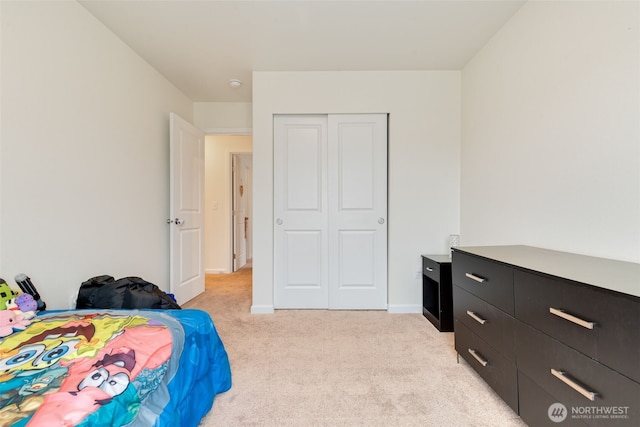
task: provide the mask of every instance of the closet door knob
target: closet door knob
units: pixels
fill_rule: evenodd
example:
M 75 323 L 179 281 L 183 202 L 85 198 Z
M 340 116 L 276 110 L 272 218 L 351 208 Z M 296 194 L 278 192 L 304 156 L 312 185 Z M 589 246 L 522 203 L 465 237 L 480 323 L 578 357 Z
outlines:
M 378 223 L 382 225 L 383 224 L 385 223 L 385 219 L 383 218 L 379 218 L 378 221 Z

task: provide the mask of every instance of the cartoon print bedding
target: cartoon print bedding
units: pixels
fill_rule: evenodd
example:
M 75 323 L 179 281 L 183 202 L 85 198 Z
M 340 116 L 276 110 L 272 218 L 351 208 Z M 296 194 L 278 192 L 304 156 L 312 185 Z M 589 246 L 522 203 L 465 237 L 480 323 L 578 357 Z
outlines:
M 200 420 L 211 408 L 215 395 L 231 388 L 231 376 L 227 354 L 208 313 L 197 310 L 74 310 L 61 312 L 45 312 L 37 317 L 29 327 L 6 337 L 0 341 L 0 425 L 25 426 L 197 426 Z

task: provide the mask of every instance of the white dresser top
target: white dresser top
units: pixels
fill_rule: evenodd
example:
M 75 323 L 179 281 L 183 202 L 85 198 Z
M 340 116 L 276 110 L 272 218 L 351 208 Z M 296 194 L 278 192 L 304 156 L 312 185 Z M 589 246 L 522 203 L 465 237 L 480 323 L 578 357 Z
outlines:
M 517 267 L 610 290 L 634 296 L 640 297 L 640 264 L 628 262 L 588 256 L 527 246 L 515 245 L 517 246 L 491 246 L 457 247 L 454 250 L 491 259 Z

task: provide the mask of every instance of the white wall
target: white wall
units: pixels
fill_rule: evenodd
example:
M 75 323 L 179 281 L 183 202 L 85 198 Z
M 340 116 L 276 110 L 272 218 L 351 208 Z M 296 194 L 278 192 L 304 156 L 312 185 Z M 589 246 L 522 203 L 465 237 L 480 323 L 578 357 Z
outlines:
M 239 134 L 244 135 L 251 134 L 252 128 L 252 103 L 234 102 L 194 102 L 194 125 L 202 130 L 206 133 L 215 134 Z
M 518 243 L 636 262 L 640 261 L 640 69 L 639 2 L 528 2 L 463 70 L 461 226 L 461 244 L 467 245 L 506 244 Z
M 119 277 L 130 275 L 140 276 L 168 290 L 168 242 L 169 186 L 168 115 L 172 111 L 191 121 L 194 104 L 75 2 L 0 2 L 2 33 L 2 96 L 1 165 L 1 215 L 0 232 L 3 249 L 0 258 L 0 274 L 14 286 L 13 275 L 23 272 L 30 276 L 50 308 L 66 308 L 81 282 L 93 276 L 107 274 Z
M 231 255 L 232 241 L 231 218 L 232 201 L 231 186 L 231 155 L 239 153 L 252 153 L 252 137 L 236 135 L 206 135 L 205 141 L 205 273 L 229 273 L 233 270 Z
M 459 220 L 460 72 L 456 71 L 430 72 L 253 72 L 254 183 L 254 206 L 253 313 L 268 313 L 273 311 L 273 135 L 272 126 L 273 114 L 334 113 L 389 113 L 388 276 L 388 302 L 390 311 L 421 312 L 421 279 L 414 277 L 421 260 L 420 255 L 427 253 L 447 253 L 447 235 L 458 232 Z

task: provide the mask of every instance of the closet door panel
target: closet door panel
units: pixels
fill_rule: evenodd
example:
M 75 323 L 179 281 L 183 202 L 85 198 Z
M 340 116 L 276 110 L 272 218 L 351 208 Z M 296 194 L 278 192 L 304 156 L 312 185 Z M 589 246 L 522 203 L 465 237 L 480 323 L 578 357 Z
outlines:
M 274 122 L 274 308 L 328 308 L 327 245 L 327 162 L 326 158 L 327 142 L 327 116 L 275 116 Z
M 328 159 L 329 197 L 329 307 L 336 309 L 387 309 L 387 301 L 387 118 L 386 114 L 346 115 L 329 115 Z

